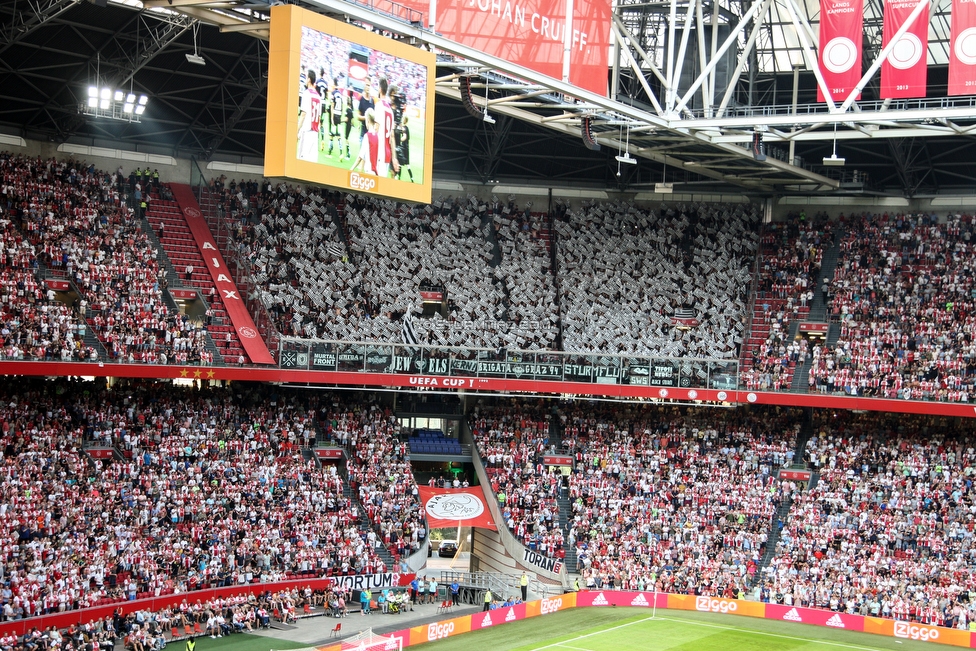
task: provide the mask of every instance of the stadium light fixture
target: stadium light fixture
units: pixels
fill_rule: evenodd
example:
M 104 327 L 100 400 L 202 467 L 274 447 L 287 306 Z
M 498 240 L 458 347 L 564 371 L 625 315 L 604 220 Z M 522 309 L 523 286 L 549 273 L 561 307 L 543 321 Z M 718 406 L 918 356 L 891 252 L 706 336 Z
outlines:
M 107 86 L 89 85 L 86 92 L 87 96 L 83 102 L 79 103 L 78 110 L 80 114 L 92 117 L 113 119 L 121 121 L 139 123 L 147 107 L 149 99 L 145 94 L 137 95 L 130 89 L 114 88 Z

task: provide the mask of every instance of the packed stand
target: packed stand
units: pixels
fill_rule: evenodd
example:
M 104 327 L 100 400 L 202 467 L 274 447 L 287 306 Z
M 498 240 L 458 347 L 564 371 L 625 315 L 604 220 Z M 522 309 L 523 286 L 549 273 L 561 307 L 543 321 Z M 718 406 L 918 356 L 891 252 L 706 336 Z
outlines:
M 202 325 L 170 312 L 164 303 L 160 284 L 163 274 L 156 260 L 157 253 L 133 209 L 145 191 L 139 185 L 131 186 L 121 169 L 111 174 L 73 161 L 47 160 L 5 156 L 2 160 L 7 193 L 23 198 L 9 216 L 18 221 L 39 262 L 57 274 L 72 281 L 80 294 L 78 313 L 86 318 L 113 361 L 149 363 L 211 363 L 211 354 L 206 348 L 206 335 Z
M 3 533 L 0 550 L 11 592 L 6 602 L 24 617 L 210 586 L 229 586 L 299 577 L 374 572 L 381 566 L 374 550 L 360 532 L 355 511 L 342 494 L 342 480 L 335 467 L 303 459 L 302 444 L 316 419 L 317 395 L 267 392 L 266 388 L 204 389 L 165 387 L 153 383 L 121 382 L 109 390 L 91 383 L 15 379 L 3 382 L 0 416 L 3 427 L 3 455 L 0 470 L 0 529 Z M 83 446 L 113 444 L 125 460 L 88 460 Z
M 758 281 L 750 341 L 750 356 L 745 359 L 748 366 L 742 373 L 742 382 L 751 390 L 789 390 L 796 366 L 802 365 L 809 355 L 808 341 L 801 337 L 789 340 L 790 323 L 806 318 L 815 299 L 815 288 L 819 278 L 824 251 L 832 245 L 834 229 L 826 213 L 819 213 L 809 220 L 803 212 L 789 214 L 785 222 L 764 225 L 758 269 Z
M 966 628 L 976 617 L 976 602 L 971 597 L 976 586 L 973 558 L 974 500 L 971 477 L 976 461 L 971 423 L 936 417 L 822 411 L 815 415 L 814 432 L 805 449 L 807 460 L 821 475 L 814 489 L 797 494 L 774 559 L 767 570 L 761 598 L 773 602 L 825 608 L 835 611 Z
M 811 389 L 864 396 L 966 402 L 972 398 L 976 382 L 976 260 L 973 246 L 974 225 L 972 216 L 952 215 L 942 219 L 928 215 L 864 214 L 843 219 L 846 228 L 841 254 L 833 279 L 827 286 L 834 319 L 840 319 L 840 337 L 833 346 L 814 346 L 810 382 Z
M 758 566 L 776 508 L 784 494 L 775 478 L 775 468 L 791 463 L 795 441 L 797 412 L 778 408 L 764 408 L 749 412 L 683 408 L 606 408 L 599 412 L 591 408 L 569 407 L 562 409 L 564 449 L 575 457 L 575 469 L 569 480 L 569 496 L 573 506 L 568 543 L 576 547 L 578 567 L 587 586 L 736 597 L 746 589 Z
M 533 403 L 527 400 L 513 400 L 491 405 L 478 405 L 470 416 L 471 429 L 493 491 L 497 498 L 503 518 L 509 530 L 527 547 L 552 557 L 564 557 L 564 535 L 559 525 L 558 499 L 563 488 L 562 476 L 554 470 L 547 470 L 542 461 L 542 455 L 550 451 L 549 429 L 551 412 L 547 402 Z
M 426 537 L 423 511 L 410 462 L 407 441 L 401 437 L 400 424 L 389 408 L 370 402 L 344 404 L 329 411 L 324 420 L 323 428 L 327 436 L 350 450 L 347 464 L 349 479 L 353 488 L 358 491 L 359 501 L 365 511 L 365 516 L 374 527 L 368 535 L 373 547 L 384 545 L 396 559 L 405 558 L 420 549 Z
M 55 291 L 39 284 L 36 273 L 38 266 L 33 247 L 10 217 L 22 207 L 24 199 L 14 194 L 6 184 L 9 160 L 0 157 L 0 172 L 3 176 L 6 201 L 0 208 L 0 323 L 0 359 L 77 361 L 97 359 L 97 352 L 86 346 L 84 340 L 86 329 L 84 320 L 78 316 L 77 311 L 58 298 Z
M 360 274 L 350 258 L 344 242 L 339 214 L 336 209 L 337 197 L 319 190 L 309 191 L 280 184 L 267 187 L 266 191 L 242 205 L 244 191 L 238 189 L 232 213 L 252 204 L 261 208 L 257 223 L 247 219 L 236 220 L 240 259 L 249 265 L 252 278 L 260 289 L 262 301 L 282 335 L 297 337 L 345 339 L 350 333 L 344 329 L 346 320 L 359 320 L 368 310 L 359 295 L 361 281 Z
M 758 242 L 758 206 L 706 204 L 663 206 L 656 212 L 621 203 L 605 205 L 592 202 L 556 221 L 563 350 L 578 352 L 593 351 L 655 356 L 736 359 L 744 330 L 753 260 Z

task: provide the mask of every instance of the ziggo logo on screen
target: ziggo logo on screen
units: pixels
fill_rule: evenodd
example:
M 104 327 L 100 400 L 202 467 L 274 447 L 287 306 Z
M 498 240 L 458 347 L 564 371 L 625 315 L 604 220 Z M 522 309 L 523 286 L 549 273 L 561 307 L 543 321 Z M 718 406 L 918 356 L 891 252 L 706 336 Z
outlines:
M 705 596 L 696 597 L 696 610 L 706 612 L 730 613 L 736 611 L 738 607 L 737 602 L 718 598 L 713 598 Z
M 376 187 L 376 179 L 366 175 L 362 175 L 357 172 L 350 172 L 349 182 L 350 188 L 356 190 L 364 192 L 372 192 Z

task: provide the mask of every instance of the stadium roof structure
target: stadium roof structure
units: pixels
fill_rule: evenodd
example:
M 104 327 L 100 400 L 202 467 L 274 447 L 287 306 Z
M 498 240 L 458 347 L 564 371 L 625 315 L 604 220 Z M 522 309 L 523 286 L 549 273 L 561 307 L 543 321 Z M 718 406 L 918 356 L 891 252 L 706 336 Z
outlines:
M 930 98 L 879 101 L 876 61 L 881 50 L 882 0 L 865 0 L 863 100 L 837 100 L 834 106 L 816 102 L 815 52 L 819 7 L 817 0 L 619 1 L 614 5 L 609 97 L 602 97 L 450 41 L 422 27 L 392 1 L 301 0 L 307 8 L 362 24 L 439 52 L 434 171 L 438 178 L 486 183 L 511 181 L 566 186 L 652 190 L 657 182 L 675 183 L 675 190 L 758 194 L 807 193 L 914 196 L 971 189 L 976 182 L 976 97 L 946 97 L 950 0 L 932 0 L 928 53 Z M 0 4 L 0 132 L 33 139 L 129 149 L 158 154 L 259 164 L 263 158 L 270 3 L 255 0 L 36 0 Z M 95 81 L 149 95 L 151 104 L 139 124 L 92 119 L 78 113 L 88 85 Z M 461 104 L 460 77 L 471 76 L 479 105 L 487 102 L 494 124 L 471 117 Z M 751 147 L 755 132 L 763 134 L 767 160 L 754 160 Z M 703 62 L 683 78 L 668 60 Z M 821 160 L 835 150 L 848 162 L 844 168 L 823 166 Z M 640 163 L 622 166 L 614 159 L 626 148 Z M 588 150 L 580 134 L 587 128 L 602 150 Z M 206 65 L 192 63 L 185 55 L 199 53 Z M 686 42 L 702 44 L 694 57 Z

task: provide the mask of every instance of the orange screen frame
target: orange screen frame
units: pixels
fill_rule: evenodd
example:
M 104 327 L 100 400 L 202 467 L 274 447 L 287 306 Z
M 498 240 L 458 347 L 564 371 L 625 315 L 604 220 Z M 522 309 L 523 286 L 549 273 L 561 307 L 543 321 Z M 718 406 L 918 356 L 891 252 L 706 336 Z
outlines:
M 431 53 L 292 5 L 279 5 L 271 8 L 265 163 L 265 176 L 273 178 L 280 177 L 412 202 L 430 203 L 432 188 L 435 56 Z M 346 161 L 344 166 L 298 159 L 299 79 L 301 75 L 301 44 L 303 27 L 423 66 L 426 70 L 425 107 L 420 107 L 424 127 L 421 133 L 411 132 L 411 140 L 422 138 L 422 178 L 414 182 L 350 171 L 351 161 Z M 358 126 L 352 130 L 358 136 Z M 414 169 L 418 161 L 411 160 Z

